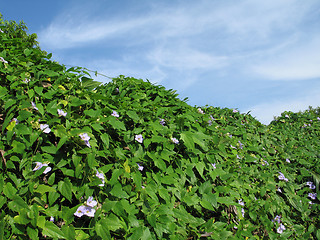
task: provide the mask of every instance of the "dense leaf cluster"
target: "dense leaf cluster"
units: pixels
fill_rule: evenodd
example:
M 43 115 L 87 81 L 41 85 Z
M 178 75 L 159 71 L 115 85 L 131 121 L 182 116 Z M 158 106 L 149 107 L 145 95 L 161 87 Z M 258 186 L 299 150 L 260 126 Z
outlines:
M 139 79 L 120 76 L 105 84 L 94 81 L 83 68 L 68 68 L 51 60 L 51 55 L 39 49 L 35 35 L 28 35 L 24 24 L 0 20 L 0 207 L 0 235 L 7 239 L 138 239 L 320 239 L 319 193 L 320 115 L 318 108 L 299 113 L 286 112 L 268 126 L 262 124 L 248 114 L 241 114 L 235 109 L 209 107 L 193 107 L 180 100 L 175 92 Z

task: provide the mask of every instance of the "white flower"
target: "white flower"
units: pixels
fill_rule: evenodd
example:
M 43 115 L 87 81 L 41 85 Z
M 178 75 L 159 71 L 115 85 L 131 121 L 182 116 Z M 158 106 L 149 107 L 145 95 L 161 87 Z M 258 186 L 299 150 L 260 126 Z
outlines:
M 203 110 L 200 108 L 197 109 L 198 113 L 203 114 L 204 114 Z
M 113 111 L 111 115 L 115 117 L 119 117 L 119 114 L 115 111 Z
M 135 140 L 140 143 L 141 143 L 143 142 L 143 138 L 141 134 L 135 136 Z
M 84 210 L 84 214 L 90 217 L 94 217 L 95 211 L 97 211 L 93 208 L 88 206 L 85 206 Z
M 83 133 L 79 135 L 80 137 L 89 148 L 91 148 L 91 146 L 89 142 L 90 138 L 90 137 L 87 133 Z
M 171 140 L 173 143 L 178 144 L 179 144 L 179 140 L 175 138 L 172 137 Z
M 39 162 L 35 162 L 36 165 L 34 169 L 32 170 L 35 171 L 40 170 L 41 168 L 45 166 L 47 167 L 43 173 L 44 174 L 46 174 L 51 171 L 52 168 L 47 166 L 49 165 L 48 164 Z
M 82 217 L 84 215 L 85 211 L 85 209 L 86 207 L 82 205 L 83 206 L 79 206 L 75 213 L 73 214 L 78 217 Z
M 2 29 L 0 29 L 0 32 L 3 33 L 4 33 Z
M 54 217 L 52 215 L 50 218 L 51 223 L 52 222 L 54 222 Z
M 32 106 L 35 110 L 38 110 L 38 108 L 37 108 L 35 103 L 33 102 L 31 102 Z
M 277 233 L 282 234 L 280 233 L 284 233 L 283 232 L 286 228 L 285 227 L 281 222 L 280 225 L 277 229 Z
M 9 63 L 2 57 L 0 57 L 0 61 L 4 63 Z
M 216 168 L 216 164 L 215 163 L 211 163 L 212 166 L 215 170 Z
M 99 173 L 97 170 L 96 175 L 100 180 L 101 178 L 102 183 L 97 186 L 99 186 L 103 187 L 105 183 L 105 179 L 103 173 Z
M 93 198 L 91 195 L 87 200 L 87 204 L 86 202 L 87 206 L 92 207 L 96 206 L 97 205 L 97 201 L 93 200 Z
M 143 171 L 144 168 L 141 164 L 140 166 L 137 162 L 138 168 L 139 171 Z
M 67 114 L 67 113 L 60 109 L 57 109 L 58 115 L 60 116 L 64 116 L 64 118 Z
M 239 199 L 238 202 L 241 206 L 244 206 L 245 204 L 242 199 Z
M 51 129 L 50 129 L 48 124 L 40 124 L 40 128 L 43 132 L 48 134 L 49 133 L 51 132 Z

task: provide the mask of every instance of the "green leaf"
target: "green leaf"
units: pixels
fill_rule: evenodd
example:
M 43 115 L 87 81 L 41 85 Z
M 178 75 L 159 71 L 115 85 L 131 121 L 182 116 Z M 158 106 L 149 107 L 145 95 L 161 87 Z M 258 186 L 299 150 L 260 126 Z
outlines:
M 65 178 L 64 181 L 60 181 L 58 184 L 58 189 L 64 197 L 70 201 L 71 201 L 72 195 L 72 185 L 69 179 L 70 178 Z
M 123 198 L 128 198 L 129 196 L 124 190 L 123 192 L 122 185 L 119 183 L 115 184 L 115 185 L 110 192 L 110 194 L 111 194 L 116 197 Z
M 113 117 L 111 118 L 109 118 L 109 122 L 112 126 L 114 128 L 120 130 L 126 131 L 126 128 L 123 122 L 120 121 Z
M 107 150 L 109 147 L 109 135 L 105 133 L 101 135 L 100 136 L 100 137 L 103 143 L 104 143 L 104 146 Z
M 110 234 L 108 225 L 106 225 L 105 221 L 101 220 L 101 221 L 95 224 L 95 229 L 97 233 L 97 235 L 101 237 L 103 239 L 111 239 L 111 235 Z
M 69 240 L 72 240 L 77 239 L 75 238 L 76 234 L 75 228 L 72 225 L 68 226 L 64 225 L 61 227 L 61 231 L 63 232 L 65 238 Z
M 54 223 L 50 221 L 46 221 L 42 233 L 44 235 L 46 235 L 53 238 L 64 239 L 66 239 L 65 238 L 64 234 L 59 227 L 57 227 Z
M 192 133 L 188 132 L 182 132 L 180 135 L 180 137 L 183 141 L 186 147 L 191 150 L 192 149 L 194 149 L 194 143 Z
M 47 192 L 57 192 L 55 191 L 57 190 L 52 187 L 46 185 L 40 184 L 34 191 L 34 192 L 38 192 L 42 194 L 43 194 Z

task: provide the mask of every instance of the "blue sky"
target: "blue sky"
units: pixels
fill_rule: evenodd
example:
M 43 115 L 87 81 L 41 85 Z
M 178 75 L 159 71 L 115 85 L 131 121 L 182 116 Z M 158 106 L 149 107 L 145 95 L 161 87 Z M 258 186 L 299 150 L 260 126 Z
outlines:
M 122 75 L 149 80 L 154 83 L 176 90 L 181 99 L 188 97 L 189 105 L 236 108 L 242 113 L 249 112 L 261 122 L 267 124 L 282 112 L 306 110 L 309 106 L 318 107 L 320 102 L 320 0 L 270 0 L 266 1 L 246 0 L 197 0 L 172 1 L 132 0 L 115 1 L 107 0 L 71 0 L 39 1 L 10 0 L 1 6 L 0 11 L 6 20 L 24 21 L 29 29 L 29 33 L 37 33 L 41 48 L 49 53 L 53 53 L 53 59 L 65 65 L 85 67 L 111 77 Z M 100 76 L 97 80 L 105 82 L 110 79 Z

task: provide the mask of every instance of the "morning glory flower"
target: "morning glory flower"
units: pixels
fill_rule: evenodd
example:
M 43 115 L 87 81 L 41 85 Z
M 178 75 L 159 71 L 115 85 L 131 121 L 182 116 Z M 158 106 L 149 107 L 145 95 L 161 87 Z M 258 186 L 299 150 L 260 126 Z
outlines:
M 35 110 L 38 110 L 38 108 L 37 108 L 35 103 L 33 102 L 31 102 L 32 106 Z
M 238 202 L 241 206 L 244 206 L 245 204 L 242 199 L 239 199 Z
M 316 186 L 312 183 L 314 182 L 306 182 L 306 185 L 308 185 L 310 189 L 315 189 Z
M 141 165 L 137 163 L 138 167 L 138 169 L 139 171 L 143 171 L 144 167 Z
M 284 233 L 282 232 L 287 229 L 285 227 L 281 222 L 280 225 L 277 229 L 277 233 L 282 234 L 280 233 Z
M 94 200 L 92 196 L 90 196 L 87 200 L 86 205 L 93 208 L 94 207 L 97 205 L 97 201 Z
M 203 114 L 204 114 L 203 110 L 200 108 L 197 109 L 198 113 Z
M 165 119 L 160 119 L 160 123 L 163 127 L 165 124 Z
M 313 200 L 315 200 L 316 199 L 317 193 L 309 193 L 308 196 L 309 197 Z
M 84 214 L 86 210 L 86 206 L 82 205 L 81 206 L 80 205 L 74 214 L 74 215 L 78 217 L 82 217 Z
M 243 145 L 239 140 L 238 142 L 239 144 L 239 148 L 242 149 L 243 149 Z
M 51 129 L 50 129 L 48 124 L 40 124 L 40 128 L 43 132 L 48 134 L 49 133 L 51 132 Z
M 64 118 L 67 114 L 66 111 L 65 113 L 62 109 L 57 109 L 58 115 L 60 116 L 64 116 Z
M 284 175 L 283 173 L 279 172 L 278 180 L 279 178 L 279 180 L 283 180 L 287 182 L 288 180 Z
M 0 61 L 4 63 L 9 63 L 2 57 L 0 57 Z
M 104 186 L 105 183 L 105 179 L 103 173 L 99 173 L 97 170 L 96 175 L 97 177 L 102 180 L 102 183 L 97 186 L 102 186 L 100 187 Z
M 281 222 L 281 216 L 277 215 L 276 216 L 272 221 L 273 223 L 275 221 L 279 223 Z
M 242 207 L 241 211 L 243 218 L 245 214 L 245 212 L 244 207 L 243 209 Z
M 79 135 L 80 137 L 89 148 L 91 148 L 91 146 L 89 142 L 90 138 L 90 137 L 87 133 L 83 133 Z
M 140 143 L 141 143 L 143 142 L 143 138 L 141 134 L 135 136 L 135 140 Z
M 51 171 L 52 168 L 47 166 L 49 165 L 48 164 L 39 162 L 35 162 L 36 165 L 34 169 L 32 170 L 35 171 L 40 170 L 41 168 L 45 166 L 47 167 L 43 173 L 44 174 L 46 174 Z
M 179 144 L 179 140 L 175 138 L 172 137 L 171 140 L 173 143 L 178 144 Z
M 113 111 L 111 115 L 115 117 L 119 117 L 119 114 L 115 111 Z

